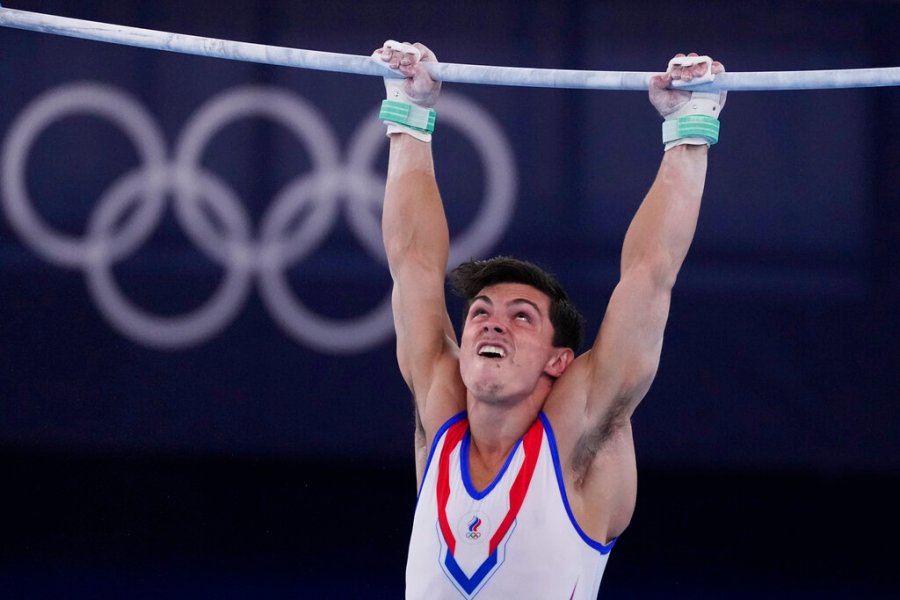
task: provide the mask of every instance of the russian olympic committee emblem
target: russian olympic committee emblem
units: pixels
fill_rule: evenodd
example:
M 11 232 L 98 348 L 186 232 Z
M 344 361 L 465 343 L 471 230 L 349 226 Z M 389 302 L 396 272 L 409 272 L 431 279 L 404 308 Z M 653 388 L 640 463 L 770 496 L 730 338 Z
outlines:
M 103 315 L 114 328 L 137 343 L 166 350 L 195 346 L 217 335 L 237 316 L 256 280 L 262 300 L 276 323 L 295 340 L 321 353 L 345 354 L 366 351 L 392 336 L 390 294 L 363 316 L 339 320 L 315 313 L 296 298 L 286 277 L 287 270 L 318 250 L 342 214 L 365 251 L 386 267 L 377 212 L 383 197 L 384 177 L 372 169 L 387 140 L 376 112 L 365 117 L 352 136 L 344 159 L 338 141 L 323 115 L 303 98 L 278 88 L 255 86 L 232 88 L 208 100 L 186 123 L 170 157 L 164 134 L 148 111 L 134 97 L 117 88 L 91 81 L 55 87 L 34 100 L 13 121 L 2 148 L 2 205 L 8 221 L 23 243 L 46 261 L 59 267 L 83 271 L 89 292 Z M 25 180 L 29 157 L 38 137 L 54 122 L 76 115 L 100 117 L 121 129 L 135 147 L 141 165 L 122 175 L 98 196 L 83 236 L 72 236 L 51 228 L 36 210 Z M 216 133 L 236 120 L 262 117 L 284 127 L 301 142 L 310 156 L 311 170 L 284 184 L 261 219 L 256 233 L 244 203 L 226 182 L 201 164 L 201 155 Z M 213 294 L 194 310 L 173 316 L 154 314 L 142 308 L 124 294 L 113 275 L 113 266 L 137 252 L 155 231 L 170 204 L 174 215 L 189 241 L 225 272 Z M 446 94 L 441 99 L 441 122 L 459 131 L 474 147 L 484 171 L 484 198 L 472 222 L 451 240 L 450 266 L 484 253 L 502 237 L 513 212 L 517 178 L 512 150 L 498 123 L 478 105 L 460 95 Z

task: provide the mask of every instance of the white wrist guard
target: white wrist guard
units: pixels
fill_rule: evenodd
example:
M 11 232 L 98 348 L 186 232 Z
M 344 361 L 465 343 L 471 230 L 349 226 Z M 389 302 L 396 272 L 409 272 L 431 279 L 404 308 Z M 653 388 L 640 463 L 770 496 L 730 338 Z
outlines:
M 395 133 L 405 133 L 425 142 L 430 142 L 434 128 L 436 113 L 434 109 L 420 106 L 411 100 L 404 90 L 405 78 L 385 77 L 384 81 L 387 97 L 382 103 L 379 117 L 387 126 L 387 133 L 388 137 Z M 412 45 L 400 43 L 389 39 L 384 46 L 401 52 L 414 54 L 418 60 L 420 54 L 419 49 Z
M 681 144 L 698 145 L 702 144 L 711 145 L 718 141 L 720 125 L 718 118 L 720 107 L 720 94 L 716 93 L 693 92 L 689 101 L 677 110 L 666 116 L 662 129 L 663 141 L 666 150 Z M 707 55 L 697 57 L 681 57 L 670 61 L 670 65 L 689 66 L 703 62 L 708 64 L 707 73 L 704 77 L 692 79 L 689 83 L 674 81 L 672 87 L 680 87 L 713 81 L 714 77 L 711 71 L 711 60 Z

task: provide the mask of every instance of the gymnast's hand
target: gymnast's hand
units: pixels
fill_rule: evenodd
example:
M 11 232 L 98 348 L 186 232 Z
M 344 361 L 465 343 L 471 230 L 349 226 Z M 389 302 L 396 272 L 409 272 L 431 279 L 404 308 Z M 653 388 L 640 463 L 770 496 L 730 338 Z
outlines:
M 433 52 L 422 43 L 408 44 L 387 40 L 381 48 L 374 51 L 373 57 L 381 60 L 390 68 L 398 71 L 407 78 L 403 85 L 403 90 L 411 101 L 420 106 L 427 107 L 433 107 L 436 103 L 440 92 L 441 82 L 432 78 L 423 63 L 436 63 L 437 59 Z M 415 50 L 419 53 L 417 57 Z
M 706 75 L 707 63 L 700 63 L 690 66 L 671 66 L 665 74 L 653 76 L 650 81 L 649 92 L 650 101 L 662 117 L 667 117 L 680 109 L 691 99 L 692 93 L 689 89 L 670 89 L 671 83 L 678 80 L 688 82 L 696 78 Z M 725 71 L 724 67 L 719 61 L 712 61 L 711 66 L 712 74 L 718 74 Z M 720 91 L 718 101 L 719 112 L 724 106 L 726 98 L 726 91 Z M 696 57 L 697 53 L 689 53 L 687 57 Z M 684 57 L 684 54 L 678 53 L 675 58 Z

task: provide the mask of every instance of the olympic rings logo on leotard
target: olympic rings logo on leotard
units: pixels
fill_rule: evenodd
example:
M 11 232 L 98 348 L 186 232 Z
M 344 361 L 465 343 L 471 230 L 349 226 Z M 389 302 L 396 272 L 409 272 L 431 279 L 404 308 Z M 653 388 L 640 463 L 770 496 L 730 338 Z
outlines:
M 223 330 L 240 311 L 256 276 L 261 298 L 277 324 L 293 338 L 317 351 L 342 354 L 364 351 L 388 339 L 392 332 L 390 294 L 365 315 L 339 320 L 317 314 L 301 303 L 291 289 L 285 271 L 317 250 L 343 212 L 352 231 L 367 253 L 385 265 L 378 214 L 383 195 L 384 177 L 371 169 L 386 142 L 383 125 L 377 118 L 377 110 L 365 118 L 352 137 L 344 162 L 335 136 L 318 110 L 300 97 L 275 88 L 254 86 L 230 89 L 207 101 L 186 124 L 169 158 L 163 133 L 141 103 L 122 91 L 102 84 L 84 82 L 57 87 L 38 98 L 14 120 L 2 150 L 2 199 L 7 218 L 24 243 L 51 264 L 84 271 L 89 291 L 102 313 L 117 330 L 138 343 L 159 348 L 183 348 L 199 344 Z M 76 114 L 102 117 L 120 128 L 135 146 L 141 165 L 113 182 L 100 196 L 81 238 L 64 234 L 48 226 L 33 207 L 26 183 L 27 159 L 38 136 L 54 122 Z M 206 302 L 192 312 L 173 316 L 155 315 L 134 304 L 119 288 L 112 271 L 114 265 L 135 253 L 156 229 L 171 199 L 174 216 L 190 242 L 225 271 L 221 282 Z M 237 119 L 264 117 L 288 129 L 307 149 L 313 171 L 295 177 L 277 193 L 254 234 L 250 217 L 232 187 L 200 163 L 204 149 L 218 131 Z M 473 145 L 485 169 L 485 196 L 475 220 L 451 240 L 450 265 L 482 254 L 500 239 L 512 215 L 517 179 L 512 151 L 499 125 L 482 108 L 459 95 L 445 94 L 441 101 L 441 122 L 461 132 Z
M 490 536 L 491 526 L 490 521 L 486 515 L 480 512 L 471 512 L 463 516 L 458 523 L 458 530 L 461 534 L 461 540 L 469 544 L 478 544 L 482 537 L 486 539 Z

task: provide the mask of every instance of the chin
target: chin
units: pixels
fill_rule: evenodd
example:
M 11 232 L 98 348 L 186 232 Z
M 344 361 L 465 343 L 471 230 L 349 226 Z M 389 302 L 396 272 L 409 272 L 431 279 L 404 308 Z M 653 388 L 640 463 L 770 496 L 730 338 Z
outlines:
M 472 395 L 483 401 L 497 401 L 502 400 L 510 394 L 509 384 L 495 364 L 480 364 L 476 362 L 465 365 L 461 370 L 461 377 L 466 388 Z
M 493 404 L 498 403 L 502 403 L 509 397 L 510 393 L 508 386 L 501 382 L 494 380 L 489 380 L 482 379 L 474 381 L 471 385 L 466 386 L 472 396 L 483 402 Z

